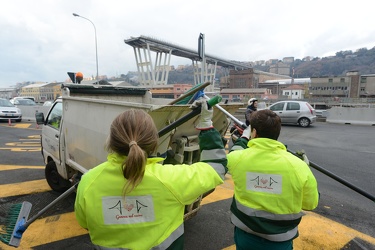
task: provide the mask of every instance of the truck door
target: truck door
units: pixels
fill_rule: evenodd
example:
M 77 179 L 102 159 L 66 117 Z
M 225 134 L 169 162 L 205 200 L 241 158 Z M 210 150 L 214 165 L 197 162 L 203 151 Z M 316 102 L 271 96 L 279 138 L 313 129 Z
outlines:
M 43 131 L 42 142 L 44 154 L 46 156 L 48 155 L 53 158 L 53 160 L 58 166 L 60 163 L 60 149 L 59 145 L 60 137 L 60 125 L 62 117 L 62 102 L 56 102 L 54 106 L 51 109 L 46 119 L 45 126 L 44 124 Z

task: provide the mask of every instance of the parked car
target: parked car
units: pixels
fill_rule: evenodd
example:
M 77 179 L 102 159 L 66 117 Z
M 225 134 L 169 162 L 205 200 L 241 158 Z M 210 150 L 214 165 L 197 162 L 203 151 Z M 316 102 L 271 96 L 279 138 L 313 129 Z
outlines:
M 53 102 L 54 101 L 45 101 L 43 104 L 43 106 L 52 106 Z
M 2 98 L 0 98 L 0 120 L 3 121 L 8 121 L 9 119 L 14 120 L 17 122 L 21 122 L 22 118 L 22 114 L 20 109 L 14 106 L 9 100 Z
M 282 124 L 297 124 L 302 127 L 307 127 L 316 121 L 316 111 L 309 103 L 304 101 L 289 100 L 287 101 L 280 101 L 273 104 L 267 108 L 273 111 L 280 116 Z
M 37 105 L 34 101 L 30 99 L 16 98 L 17 99 L 12 99 L 11 102 L 12 103 L 16 106 L 20 106 L 18 105 L 25 106 L 35 106 Z

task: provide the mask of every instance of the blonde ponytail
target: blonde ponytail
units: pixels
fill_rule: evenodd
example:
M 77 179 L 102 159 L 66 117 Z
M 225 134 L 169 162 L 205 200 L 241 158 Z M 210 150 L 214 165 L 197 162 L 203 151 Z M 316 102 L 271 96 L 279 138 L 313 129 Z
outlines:
M 155 125 L 150 115 L 148 115 L 145 111 L 138 109 L 132 109 L 124 112 L 115 118 L 115 119 L 112 123 L 110 130 L 110 135 L 107 144 L 107 150 L 115 152 L 121 155 L 127 156 L 122 166 L 123 174 L 127 181 L 124 187 L 124 195 L 129 193 L 140 184 L 143 178 L 147 161 L 147 157 L 157 150 L 158 133 Z

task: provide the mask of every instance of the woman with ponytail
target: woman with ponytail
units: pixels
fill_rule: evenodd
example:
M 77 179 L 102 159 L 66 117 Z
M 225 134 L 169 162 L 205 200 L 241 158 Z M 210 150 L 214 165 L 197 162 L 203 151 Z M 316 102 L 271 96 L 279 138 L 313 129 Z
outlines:
M 214 189 L 217 185 L 222 184 L 227 170 L 227 163 L 225 150 L 219 133 L 212 125 L 212 109 L 209 109 L 205 98 L 193 102 L 193 107 L 201 106 L 201 114 L 196 129 L 200 130 L 199 139 L 201 154 L 200 161 L 191 165 L 180 164 L 182 165 L 160 164 L 165 159 L 151 156 L 157 150 L 158 131 L 150 115 L 139 109 L 127 110 L 115 118 L 110 128 L 110 133 L 106 147 L 109 153 L 107 161 L 92 169 L 82 176 L 77 192 L 75 210 L 77 220 L 82 227 L 88 229 L 91 240 L 97 249 L 183 249 L 184 231 L 183 219 L 185 206 L 191 204 L 200 195 Z

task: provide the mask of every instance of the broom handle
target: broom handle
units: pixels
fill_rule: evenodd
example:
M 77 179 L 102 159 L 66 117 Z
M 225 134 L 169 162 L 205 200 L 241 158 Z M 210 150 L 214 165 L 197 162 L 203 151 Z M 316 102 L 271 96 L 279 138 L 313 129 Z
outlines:
M 189 90 L 183 95 L 182 95 L 168 104 L 168 105 L 172 105 L 184 99 L 185 98 L 186 98 L 191 95 L 193 96 L 194 94 L 200 90 L 205 88 L 207 86 L 211 84 L 211 82 L 207 82 L 195 88 L 193 88 Z
M 374 196 L 358 187 L 354 185 L 342 178 L 338 176 L 318 165 L 313 162 L 309 161 L 309 165 L 313 168 L 319 171 L 337 181 L 367 198 L 374 202 L 375 202 L 375 196 Z M 217 104 L 215 106 L 223 112 L 230 118 L 238 125 L 245 129 L 247 128 L 246 124 L 239 120 L 231 114 Z M 288 149 L 287 151 L 292 154 L 300 158 L 302 158 L 296 154 L 297 153 L 291 151 Z
M 199 107 L 194 109 L 193 110 L 184 116 L 180 118 L 174 122 L 165 127 L 161 130 L 158 133 L 159 137 L 161 137 L 177 127 L 191 119 L 201 113 L 201 107 Z M 212 98 L 207 100 L 208 105 L 212 107 L 213 106 L 214 106 L 222 100 L 222 97 L 218 95 Z
M 41 210 L 38 213 L 28 220 L 26 222 L 23 226 L 26 228 L 43 214 L 57 203 L 64 199 L 71 194 L 77 189 L 78 183 L 78 182 L 71 187 L 54 200 L 49 204 Z

